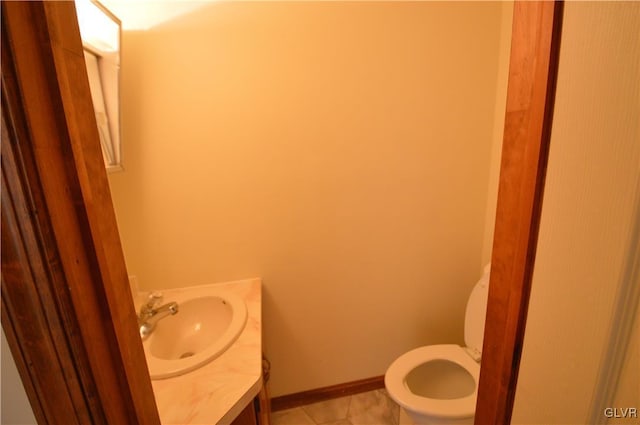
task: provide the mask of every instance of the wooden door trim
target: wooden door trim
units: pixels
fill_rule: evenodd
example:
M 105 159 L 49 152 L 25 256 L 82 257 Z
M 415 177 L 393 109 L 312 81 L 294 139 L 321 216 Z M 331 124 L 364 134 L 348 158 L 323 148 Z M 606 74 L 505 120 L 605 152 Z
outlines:
M 2 195 L 2 323 L 36 416 L 42 423 L 121 423 L 160 424 L 142 347 L 136 327 L 136 318 L 101 151 L 73 2 L 2 2 L 2 94 L 3 98 Z M 52 388 L 65 389 L 57 402 L 48 402 Z M 44 393 L 42 384 L 57 383 Z
M 524 334 L 537 241 L 552 121 L 562 16 L 562 3 L 518 1 L 514 3 L 512 41 L 503 145 L 494 236 L 489 295 L 475 424 L 510 424 Z
M 2 255 L 2 324 L 39 423 L 160 423 L 141 345 L 135 329 L 135 312 L 130 298 L 125 265 L 101 153 L 72 2 L 33 2 L 2 2 L 2 52 L 3 138 L 7 132 L 11 150 L 3 146 Z M 480 380 L 476 424 L 509 424 L 514 395 L 534 259 L 550 125 L 561 7 L 551 2 L 515 2 L 513 36 L 504 141 L 482 371 Z M 46 404 L 38 393 L 38 385 L 57 380 L 64 383 L 66 401 Z M 29 321 L 32 333 L 27 332 L 20 308 L 26 296 L 54 319 Z M 50 364 L 51 376 L 40 373 L 35 364 Z M 16 163 L 14 173 L 4 157 Z M 66 418 L 73 409 L 76 416 Z

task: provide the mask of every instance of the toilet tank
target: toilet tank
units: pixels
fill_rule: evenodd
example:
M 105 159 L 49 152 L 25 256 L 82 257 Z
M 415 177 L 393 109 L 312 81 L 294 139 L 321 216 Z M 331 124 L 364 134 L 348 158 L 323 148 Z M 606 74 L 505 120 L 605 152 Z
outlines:
M 469 297 L 466 308 L 464 334 L 465 342 L 468 351 L 477 355 L 478 361 L 481 354 L 483 341 L 488 295 L 490 272 L 490 263 L 484 269 L 483 275 L 474 287 Z

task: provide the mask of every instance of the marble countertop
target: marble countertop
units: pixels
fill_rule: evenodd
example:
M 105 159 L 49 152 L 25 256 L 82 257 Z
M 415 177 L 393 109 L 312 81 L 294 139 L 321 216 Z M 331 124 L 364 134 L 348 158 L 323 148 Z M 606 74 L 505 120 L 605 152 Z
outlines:
M 152 384 L 160 418 L 163 425 L 187 424 L 230 424 L 259 392 L 262 386 L 261 300 L 261 280 L 257 278 L 209 285 L 199 285 L 197 289 L 205 289 L 210 286 L 235 294 L 245 300 L 247 307 L 247 319 L 245 327 L 237 339 L 223 354 L 204 366 L 183 375 L 166 379 L 152 380 Z M 196 287 L 162 290 L 165 300 L 170 301 L 172 296 L 191 290 Z

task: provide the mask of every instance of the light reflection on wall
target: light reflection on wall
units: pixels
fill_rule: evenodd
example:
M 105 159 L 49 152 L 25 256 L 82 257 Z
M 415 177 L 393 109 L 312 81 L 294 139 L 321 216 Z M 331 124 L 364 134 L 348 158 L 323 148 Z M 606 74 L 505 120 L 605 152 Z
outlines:
M 103 4 L 117 15 L 121 20 L 123 30 L 147 30 L 163 23 L 168 22 L 179 17 L 195 11 L 214 1 L 215 0 L 202 0 L 198 1 L 188 0 L 102 0 Z

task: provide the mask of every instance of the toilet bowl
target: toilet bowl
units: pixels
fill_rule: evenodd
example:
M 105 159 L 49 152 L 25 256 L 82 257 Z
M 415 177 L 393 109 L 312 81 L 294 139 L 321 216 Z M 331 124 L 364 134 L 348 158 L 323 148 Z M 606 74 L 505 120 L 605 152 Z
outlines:
M 385 375 L 385 386 L 390 397 L 404 409 L 416 425 L 442 425 L 473 424 L 480 368 L 480 362 L 487 302 L 490 265 L 487 265 L 481 278 L 474 287 L 468 300 L 465 317 L 465 347 L 453 344 L 434 345 L 419 347 L 400 356 L 389 366 Z

